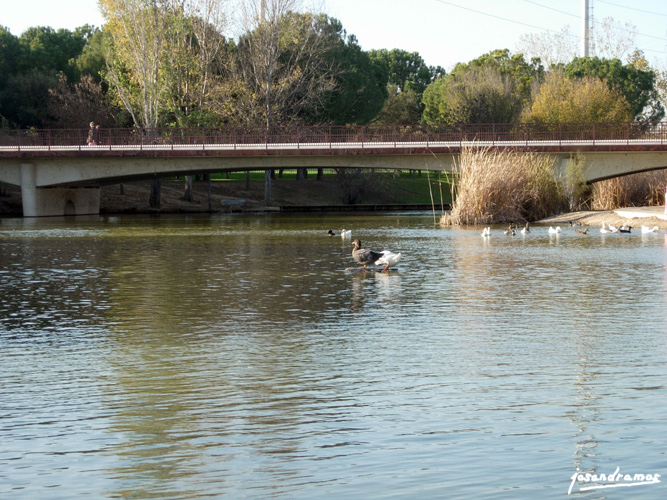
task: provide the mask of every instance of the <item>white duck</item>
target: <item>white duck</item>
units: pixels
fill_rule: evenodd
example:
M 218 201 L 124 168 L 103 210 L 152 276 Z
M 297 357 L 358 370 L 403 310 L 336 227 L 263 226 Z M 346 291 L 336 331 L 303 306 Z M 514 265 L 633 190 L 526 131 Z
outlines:
M 491 228 L 489 227 L 485 227 L 487 228 L 484 228 L 481 234 L 482 237 L 489 237 L 491 234 Z
M 548 233 L 551 234 L 559 234 L 561 231 L 560 225 L 555 228 L 550 226 L 548 230 Z
M 643 225 L 642 224 L 641 229 L 642 234 L 653 233 L 657 233 L 659 230 L 658 226 L 650 227 Z
M 351 230 L 348 230 L 342 229 L 340 233 L 341 238 L 344 239 L 350 239 L 351 237 Z
M 606 234 L 616 232 L 611 228 L 614 226 L 608 226 L 603 220 L 602 226 L 600 230 L 601 233 Z
M 377 265 L 383 265 L 386 267 L 381 271 L 388 271 L 389 267 L 396 266 L 400 261 L 401 257 L 401 253 L 395 253 L 387 250 L 383 250 L 382 255 L 375 263 Z
M 530 232 L 529 226 L 529 222 L 527 222 L 525 226 L 521 230 L 521 234 L 524 235 Z

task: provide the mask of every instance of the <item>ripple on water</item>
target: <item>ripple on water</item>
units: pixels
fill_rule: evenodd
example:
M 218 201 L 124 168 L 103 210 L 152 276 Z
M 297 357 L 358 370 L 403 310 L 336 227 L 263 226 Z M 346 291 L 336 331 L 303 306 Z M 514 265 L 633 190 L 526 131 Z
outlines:
M 135 219 L 81 223 L 81 227 L 59 227 L 57 221 L 0 231 L 0 373 L 4 395 L 0 411 L 0 496 L 67 498 L 81 495 L 108 497 L 352 498 L 361 495 L 376 498 L 562 498 L 574 470 L 630 469 L 640 473 L 659 473 L 664 460 L 664 423 L 659 417 L 664 398 L 666 251 L 661 239 L 548 236 L 537 229 L 527 238 L 481 238 L 477 230 L 435 230 L 429 217 L 365 216 L 343 217 L 235 217 Z M 348 227 L 371 248 L 403 252 L 401 264 L 389 273 L 344 271 L 353 265 L 349 244 L 326 236 L 322 228 Z M 658 498 L 660 487 L 646 486 L 641 498 Z M 580 493 L 583 498 L 596 498 L 600 492 Z

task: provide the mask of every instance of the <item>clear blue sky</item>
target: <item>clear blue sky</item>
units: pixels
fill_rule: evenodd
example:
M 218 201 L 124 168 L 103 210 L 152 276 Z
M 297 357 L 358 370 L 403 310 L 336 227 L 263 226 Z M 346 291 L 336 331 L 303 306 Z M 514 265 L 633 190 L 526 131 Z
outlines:
M 341 20 L 348 34 L 354 34 L 364 49 L 396 48 L 419 52 L 428 65 L 439 65 L 448 70 L 458 62 L 466 62 L 494 49 L 505 48 L 515 51 L 520 35 L 548 30 L 559 32 L 565 25 L 570 25 L 572 34 L 580 35 L 582 0 L 438 0 L 319 0 L 329 14 Z M 0 24 L 9 28 L 13 34 L 20 35 L 27 27 L 40 25 L 71 29 L 84 24 L 101 25 L 103 21 L 95 0 L 4 0 Z M 632 22 L 640 32 L 635 41 L 650 61 L 667 67 L 667 2 L 663 0 L 589 0 L 593 7 L 593 18 L 600 20 L 609 16 L 620 22 Z

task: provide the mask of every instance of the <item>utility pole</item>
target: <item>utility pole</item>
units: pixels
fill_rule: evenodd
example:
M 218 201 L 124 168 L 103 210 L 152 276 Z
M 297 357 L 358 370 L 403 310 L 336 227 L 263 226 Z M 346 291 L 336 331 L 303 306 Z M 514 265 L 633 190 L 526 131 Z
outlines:
M 590 37 L 589 16 L 589 0 L 582 0 L 582 31 L 581 48 L 580 57 L 589 57 L 589 41 Z

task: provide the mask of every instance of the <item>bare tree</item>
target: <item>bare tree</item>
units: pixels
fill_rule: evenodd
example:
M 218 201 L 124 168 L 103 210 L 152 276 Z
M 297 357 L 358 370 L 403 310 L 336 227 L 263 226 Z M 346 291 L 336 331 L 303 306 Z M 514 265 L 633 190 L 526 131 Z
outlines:
M 569 25 L 562 28 L 560 32 L 545 32 L 534 34 L 525 34 L 520 36 L 520 40 L 517 46 L 517 51 L 523 54 L 528 59 L 535 57 L 539 57 L 546 68 L 559 63 L 565 63 L 571 61 L 577 54 L 579 37 L 573 34 Z
M 317 16 L 309 12 L 298 14 L 303 2 L 299 0 L 249 0 L 244 3 L 243 20 L 245 31 L 239 42 L 239 56 L 238 60 L 239 80 L 249 87 L 249 94 L 256 96 L 257 104 L 261 105 L 261 115 L 254 112 L 256 125 L 262 123 L 267 127 L 280 123 L 287 124 L 298 122 L 304 111 L 321 103 L 324 96 L 335 88 L 334 61 L 326 56 L 331 47 L 332 39 L 322 32 Z
M 546 67 L 561 63 L 567 63 L 579 55 L 579 49 L 580 35 L 573 34 L 568 24 L 558 32 L 544 32 L 536 34 L 522 34 L 516 50 L 528 57 L 539 57 Z M 590 38 L 591 53 L 601 58 L 606 58 L 610 59 L 617 58 L 622 60 L 630 57 L 634 49 L 637 32 L 636 26 L 628 22 L 623 23 L 617 22 L 610 16 L 598 23 L 594 23 Z

